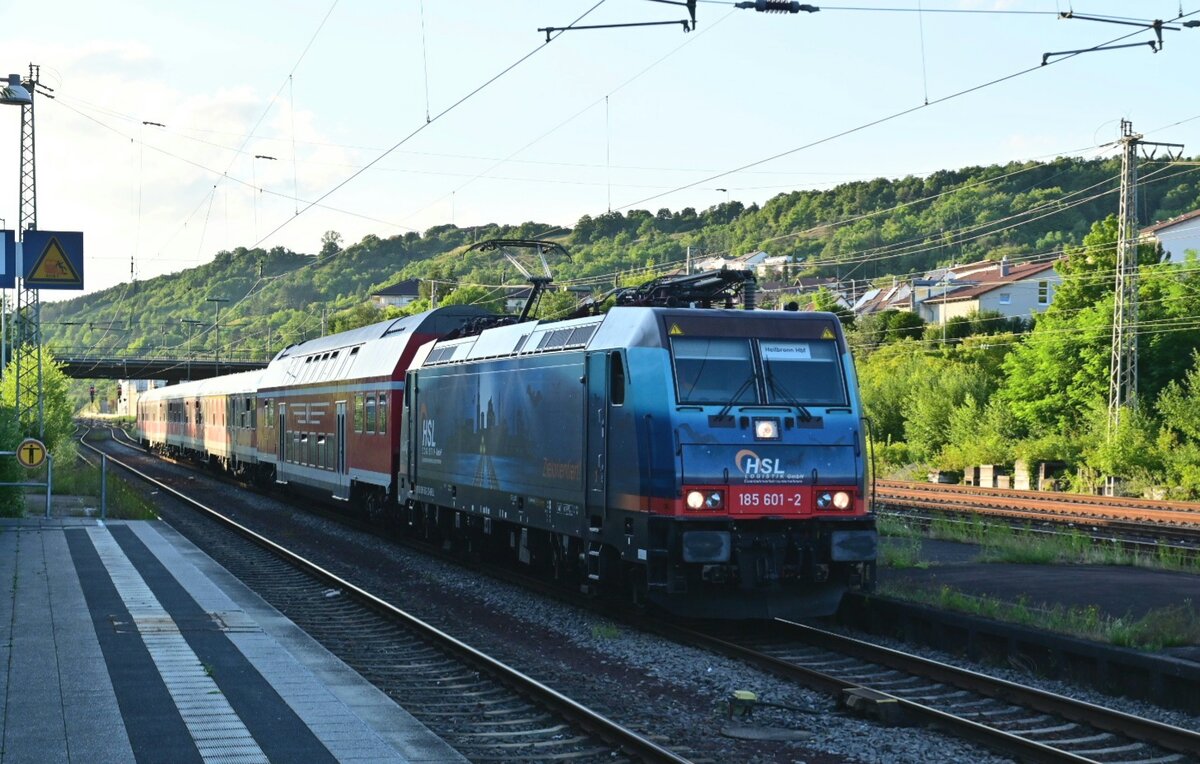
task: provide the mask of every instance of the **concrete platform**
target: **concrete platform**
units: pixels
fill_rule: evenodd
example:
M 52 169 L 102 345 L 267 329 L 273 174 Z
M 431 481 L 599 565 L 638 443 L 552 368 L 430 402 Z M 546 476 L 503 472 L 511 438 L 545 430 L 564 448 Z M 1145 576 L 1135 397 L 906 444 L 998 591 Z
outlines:
M 62 519 L 0 520 L 0 602 L 0 762 L 333 762 L 462 762 L 463 757 L 164 523 Z

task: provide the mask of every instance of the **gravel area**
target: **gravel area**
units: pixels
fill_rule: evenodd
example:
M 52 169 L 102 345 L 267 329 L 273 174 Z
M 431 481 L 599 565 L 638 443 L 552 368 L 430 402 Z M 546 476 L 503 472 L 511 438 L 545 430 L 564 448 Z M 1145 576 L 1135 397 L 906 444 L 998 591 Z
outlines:
M 837 712 L 830 697 L 806 690 L 723 656 L 683 647 L 653 635 L 634 631 L 573 605 L 561 603 L 425 555 L 319 515 L 299 512 L 273 497 L 237 490 L 204 474 L 155 460 L 155 474 L 166 472 L 180 489 L 189 491 L 248 526 L 269 535 L 319 563 L 583 703 L 697 761 L 758 763 L 773 762 L 991 762 L 1007 761 L 980 748 L 931 730 L 887 727 Z M 734 690 L 752 690 L 761 700 L 790 708 L 758 707 L 750 719 L 729 720 L 724 702 Z M 722 733 L 732 727 L 805 733 L 804 739 L 785 742 L 734 739 Z M 113 454 L 132 459 L 134 452 L 121 448 Z M 154 499 L 172 501 L 155 492 Z

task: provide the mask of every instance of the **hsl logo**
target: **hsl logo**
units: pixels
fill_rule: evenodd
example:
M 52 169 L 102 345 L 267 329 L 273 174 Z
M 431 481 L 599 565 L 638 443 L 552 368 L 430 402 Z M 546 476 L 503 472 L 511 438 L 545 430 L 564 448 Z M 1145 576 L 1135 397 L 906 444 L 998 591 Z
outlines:
M 746 476 L 784 476 L 785 472 L 782 462 L 779 458 L 761 458 L 753 451 L 742 449 L 735 456 L 735 462 L 739 470 Z

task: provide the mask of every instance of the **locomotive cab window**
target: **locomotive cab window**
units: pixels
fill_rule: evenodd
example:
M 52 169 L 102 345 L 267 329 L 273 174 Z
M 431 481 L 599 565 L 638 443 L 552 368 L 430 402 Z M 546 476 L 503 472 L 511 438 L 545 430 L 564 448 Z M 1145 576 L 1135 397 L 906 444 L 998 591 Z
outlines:
M 772 404 L 792 405 L 799 404 L 826 406 L 847 406 L 847 393 L 842 373 L 841 360 L 835 342 L 831 340 L 761 340 L 760 345 L 768 402 Z
M 716 338 L 674 337 L 671 344 L 674 361 L 678 402 L 682 404 L 714 403 L 721 404 L 733 403 L 752 404 L 759 403 L 750 340 L 741 338 Z
M 610 356 L 610 378 L 609 382 L 610 400 L 612 406 L 620 406 L 624 404 L 625 396 L 625 374 L 622 356 L 619 352 L 613 352 Z

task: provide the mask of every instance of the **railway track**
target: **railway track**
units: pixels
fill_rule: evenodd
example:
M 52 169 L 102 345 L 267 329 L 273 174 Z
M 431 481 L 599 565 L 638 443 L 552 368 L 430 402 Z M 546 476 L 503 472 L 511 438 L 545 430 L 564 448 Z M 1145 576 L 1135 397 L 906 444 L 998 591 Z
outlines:
M 866 708 L 893 722 L 932 725 L 1022 761 L 1163 764 L 1200 760 L 1200 733 L 1171 726 L 884 647 L 812 627 L 785 621 L 776 621 L 752 638 L 727 631 L 698 631 L 660 623 L 653 627 L 662 634 L 686 643 L 723 653 L 823 692 L 835 694 L 846 704 Z
M 724 629 L 696 630 L 652 619 L 630 618 L 628 613 L 601 607 L 605 614 L 673 640 L 733 657 L 802 685 L 875 710 L 889 721 L 932 726 L 1023 761 L 1163 764 L 1200 760 L 1200 734 L 904 653 L 807 626 L 781 621 L 767 624 L 750 638 Z M 500 575 L 561 598 L 562 590 L 520 575 Z
M 222 514 L 109 453 L 109 461 L 186 504 L 193 512 L 170 514 L 171 523 L 248 586 L 367 679 L 372 682 L 472 761 L 684 762 L 688 760 L 445 633 Z M 103 452 L 86 441 L 86 431 L 80 442 L 90 451 Z
M 1125 531 L 1152 533 L 1168 529 L 1200 535 L 1200 504 L 1074 494 L 1024 491 L 901 481 L 878 481 L 876 499 L 878 504 L 888 507 L 912 507 L 935 510 L 969 512 L 1035 521 L 1082 523 Z

